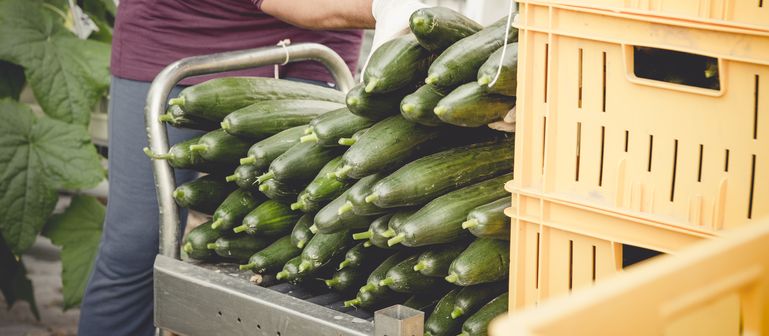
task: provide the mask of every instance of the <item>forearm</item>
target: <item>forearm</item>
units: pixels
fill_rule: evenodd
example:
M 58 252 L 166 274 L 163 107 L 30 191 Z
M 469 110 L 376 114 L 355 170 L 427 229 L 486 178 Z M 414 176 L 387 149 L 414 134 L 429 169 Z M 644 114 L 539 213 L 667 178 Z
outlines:
M 348 29 L 373 28 L 375 23 L 371 9 L 371 0 L 262 0 L 261 5 L 262 11 L 279 19 L 299 27 L 310 29 Z

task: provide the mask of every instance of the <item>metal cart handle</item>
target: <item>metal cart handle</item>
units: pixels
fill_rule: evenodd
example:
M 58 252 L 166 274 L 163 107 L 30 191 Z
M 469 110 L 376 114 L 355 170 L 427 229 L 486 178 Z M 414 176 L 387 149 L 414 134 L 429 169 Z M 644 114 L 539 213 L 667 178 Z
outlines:
M 287 59 L 291 62 L 310 60 L 318 61 L 324 65 L 334 78 L 339 89 L 346 93 L 354 84 L 352 74 L 341 57 L 328 47 L 315 43 L 305 43 L 281 47 L 270 47 L 229 52 L 185 58 L 169 65 L 159 73 L 152 83 L 147 98 L 145 109 L 145 121 L 150 149 L 156 153 L 166 153 L 168 149 L 168 139 L 165 125 L 158 120 L 164 109 L 168 95 L 174 86 L 183 79 L 188 77 L 281 63 Z M 179 242 L 180 236 L 178 210 L 172 194 L 176 184 L 172 169 L 165 160 L 153 160 L 153 168 L 159 208 L 159 254 L 179 260 L 180 254 Z

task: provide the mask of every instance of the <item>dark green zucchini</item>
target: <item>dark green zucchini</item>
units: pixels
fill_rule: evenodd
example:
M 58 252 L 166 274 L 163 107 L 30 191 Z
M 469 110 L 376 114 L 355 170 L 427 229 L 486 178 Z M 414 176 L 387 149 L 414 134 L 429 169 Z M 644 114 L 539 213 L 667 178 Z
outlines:
M 481 67 L 478 72 L 477 77 L 477 83 L 483 87 L 487 92 L 508 96 L 516 96 L 517 82 L 518 43 L 509 43 L 504 51 L 504 59 L 502 59 L 503 48 L 502 47 L 495 51 Z M 498 78 L 492 85 L 490 85 L 496 76 Z M 501 64 L 501 72 L 499 70 Z
M 462 332 L 458 335 L 465 336 L 484 336 L 488 334 L 488 327 L 490 322 L 496 317 L 506 313 L 508 309 L 508 293 L 504 293 L 483 306 L 480 310 L 468 318 L 462 325 Z
M 170 105 L 167 109 L 165 114 L 160 115 L 159 121 L 164 122 L 172 126 L 179 128 L 195 129 L 197 130 L 210 131 L 219 128 L 219 125 L 215 122 L 187 115 L 178 105 Z
M 197 171 L 210 173 L 214 172 L 218 173 L 231 170 L 235 166 L 231 163 L 222 163 L 210 162 L 203 158 L 200 153 L 190 150 L 190 146 L 198 143 L 200 136 L 184 141 L 180 142 L 170 147 L 168 153 L 164 154 L 159 154 L 153 153 L 147 146 L 143 149 L 145 154 L 152 159 L 166 160 L 170 166 L 179 169 L 189 169 Z
M 349 231 L 344 230 L 338 232 L 327 234 L 319 233 L 314 235 L 312 239 L 307 244 L 303 250 L 301 255 L 302 261 L 298 268 L 300 272 L 312 273 L 332 261 L 333 258 L 344 253 L 353 242 Z
M 462 242 L 436 246 L 426 251 L 419 255 L 418 260 L 413 269 L 426 276 L 437 277 L 444 277 L 448 275 L 449 267 L 454 259 L 469 245 L 469 242 Z
M 187 235 L 183 243 L 183 249 L 187 256 L 193 259 L 210 261 L 218 258 L 214 251 L 208 249 L 208 244 L 214 242 L 222 236 L 222 233 L 218 230 L 211 228 L 211 221 L 208 221 L 191 230 Z
M 512 173 L 486 180 L 448 193 L 433 200 L 406 219 L 404 223 L 395 229 L 397 235 L 388 241 L 389 246 L 400 243 L 411 247 L 455 242 L 469 235 L 462 229 L 461 224 L 465 220 L 467 213 L 476 207 L 509 194 L 503 188 L 504 183 L 512 179 Z
M 251 165 L 262 170 L 266 170 L 272 161 L 293 146 L 298 143 L 301 136 L 306 126 L 298 126 L 287 129 L 269 137 L 254 144 L 250 147 L 245 158 L 240 159 L 240 164 Z
M 507 241 L 484 238 L 478 238 L 463 251 L 451 264 L 446 281 L 462 286 L 468 286 L 498 281 L 503 280 L 508 278 L 509 268 L 509 251 L 510 243 Z
M 230 231 L 243 220 L 243 218 L 260 204 L 266 200 L 264 196 L 258 193 L 241 189 L 237 189 L 230 194 L 219 206 L 215 211 L 213 215 L 213 219 L 212 228 L 224 231 Z
M 348 293 L 356 290 L 365 283 L 368 275 L 368 270 L 364 268 L 346 268 L 334 272 L 332 278 L 324 280 L 324 282 L 328 288 L 338 292 Z
M 203 158 L 208 161 L 213 162 L 233 164 L 237 163 L 240 158 L 245 155 L 248 149 L 253 142 L 249 140 L 228 134 L 224 130 L 220 129 L 207 133 L 200 138 L 197 144 L 190 145 L 190 150 L 198 153 Z
M 428 70 L 428 75 L 425 82 L 444 89 L 452 88 L 475 80 L 479 69 L 484 62 L 488 59 L 490 55 L 505 43 L 505 34 L 506 26 L 510 31 L 508 38 L 508 43 L 517 41 L 517 29 L 507 26 L 507 17 L 504 17 L 493 24 L 474 34 L 464 38 L 451 45 L 432 62 Z
M 379 283 L 380 286 L 387 286 L 392 290 L 396 292 L 413 294 L 428 290 L 443 283 L 442 279 L 435 277 L 429 277 L 421 274 L 413 269 L 418 261 L 419 253 L 409 257 L 394 266 L 387 272 L 385 277 Z
M 301 217 L 302 213 L 290 209 L 288 205 L 272 200 L 267 200 L 245 216 L 243 220 L 243 224 L 233 229 L 235 233 L 245 232 L 250 235 L 271 236 L 279 236 L 287 234 L 291 231 L 295 223 Z
M 246 235 L 239 235 L 232 237 L 221 237 L 214 242 L 207 244 L 207 248 L 214 251 L 218 255 L 229 260 L 240 261 L 246 260 L 252 255 L 258 251 L 266 247 L 271 243 L 271 239 L 264 237 L 257 237 Z
M 462 229 L 467 229 L 475 236 L 481 238 L 490 238 L 506 240 L 510 240 L 510 219 L 504 213 L 504 209 L 511 206 L 511 198 L 507 196 L 487 204 L 482 205 L 474 209 L 468 214 L 467 219 L 462 225 Z
M 311 181 L 326 164 L 342 153 L 342 149 L 335 147 L 325 147 L 317 145 L 313 143 L 298 143 L 279 156 L 270 164 L 268 172 L 259 178 L 260 183 L 273 178 L 283 182 L 290 182 L 296 184 L 305 183 Z
M 374 215 L 386 213 L 389 210 L 380 208 L 372 203 L 365 202 L 365 197 L 371 193 L 371 187 L 377 182 L 387 175 L 379 173 L 367 176 L 359 180 L 348 189 L 347 200 L 343 206 L 339 208 L 339 214 L 343 214 L 350 211 L 358 215 Z
M 365 197 L 366 202 L 373 203 L 381 208 L 386 208 L 421 205 L 447 192 L 512 171 L 512 164 L 514 152 L 512 137 L 503 141 L 497 141 L 471 145 L 452 149 L 430 155 L 411 162 L 377 182 L 371 189 L 371 194 Z
M 264 138 L 294 127 L 308 124 L 311 120 L 320 115 L 340 108 L 345 105 L 332 102 L 309 100 L 276 100 L 258 102 L 235 111 L 227 115 L 221 123 L 221 127 L 229 134 L 258 139 Z
M 352 88 L 347 94 L 346 102 L 348 108 L 351 113 L 363 118 L 370 120 L 381 120 L 387 117 L 397 114 L 399 105 L 402 98 L 414 90 L 412 84 L 392 92 L 382 93 L 369 93 L 365 91 L 365 83 L 360 83 Z
M 257 179 L 263 173 L 260 169 L 255 166 L 251 165 L 246 165 L 240 164 L 235 170 L 233 174 L 226 177 L 225 180 L 228 182 L 232 182 L 234 181 L 239 188 L 247 190 L 257 190 L 259 186 Z
M 292 208 L 297 208 L 305 212 L 316 212 L 331 201 L 338 197 L 348 189 L 351 183 L 340 181 L 331 173 L 335 172 L 342 164 L 342 158 L 340 156 L 327 163 L 307 186 L 297 200 L 296 205 L 292 204 Z
M 435 52 L 439 52 L 444 50 L 456 42 L 481 30 L 483 26 L 471 19 L 449 8 L 437 6 L 439 7 L 423 8 L 413 12 L 410 18 L 409 23 L 411 31 L 416 37 L 421 46 L 426 49 Z
M 366 128 L 358 131 L 351 136 L 353 137 L 345 138 L 341 138 L 338 140 L 338 144 L 344 146 L 352 146 L 367 130 L 368 132 L 368 128 Z
M 400 111 L 404 118 L 410 121 L 427 126 L 436 126 L 444 124 L 434 113 L 434 109 L 438 103 L 445 95 L 436 90 L 432 85 L 425 84 L 414 92 L 404 97 L 400 104 Z
M 216 209 L 227 197 L 231 193 L 236 189 L 235 186 L 226 182 L 224 176 L 214 175 L 207 175 L 183 184 L 179 186 L 173 191 L 172 195 L 177 204 L 182 207 L 191 209 L 208 214 L 213 214 Z
M 363 80 L 365 84 L 365 93 L 383 93 L 395 91 L 404 88 L 421 80 L 432 60 L 432 54 L 421 46 L 414 35 L 410 34 L 390 40 L 383 44 L 372 53 L 363 75 Z
M 367 128 L 375 123 L 375 120 L 359 116 L 350 112 L 349 108 L 341 108 L 330 112 L 322 114 L 310 121 L 309 125 L 310 133 L 301 137 L 301 142 L 315 142 L 323 146 L 339 146 L 339 139 L 353 136 L 358 131 Z
M 394 252 L 374 247 L 366 247 L 364 243 L 359 243 L 346 252 L 344 260 L 339 265 L 338 269 L 351 268 L 366 268 L 372 265 L 377 265 L 392 254 Z
M 505 281 L 488 283 L 464 287 L 460 290 L 456 297 L 450 317 L 453 319 L 458 319 L 461 317 L 473 314 L 485 304 L 494 298 L 508 291 L 508 283 Z
M 307 83 L 263 77 L 223 77 L 214 79 L 195 85 L 186 88 L 181 91 L 178 97 L 170 100 L 168 104 L 181 106 L 187 115 L 219 122 L 223 120 L 225 116 L 231 112 L 260 101 L 269 101 L 283 99 L 300 99 L 317 100 L 344 103 L 344 94 L 339 91 Z
M 259 191 L 271 199 L 283 203 L 288 203 L 296 199 L 303 188 L 301 184 L 297 185 L 290 182 L 283 182 L 275 179 L 271 179 L 263 182 L 259 187 Z
M 359 216 L 352 212 L 346 212 L 340 215 L 339 209 L 346 201 L 346 194 L 342 194 L 318 211 L 314 219 L 314 229 L 322 233 L 331 233 L 346 230 L 354 230 L 368 227 L 374 219 L 372 216 Z
M 442 121 L 449 124 L 466 127 L 477 127 L 485 125 L 492 122 L 502 120 L 507 113 L 515 106 L 516 98 L 487 92 L 485 88 L 475 82 L 471 82 L 460 86 L 455 89 L 445 97 L 440 100 L 434 109 L 434 114 Z
M 431 313 L 424 323 L 424 336 L 455 336 L 460 330 L 463 319 L 457 320 L 452 318 L 451 315 L 456 299 L 460 289 L 456 288 L 449 292 L 440 299 Z
M 300 249 L 304 248 L 305 244 L 315 235 L 310 231 L 310 227 L 313 223 L 314 214 L 308 213 L 302 216 L 296 223 L 291 233 L 291 239 L 292 245 Z
M 284 236 L 263 249 L 250 256 L 247 264 L 239 266 L 241 270 L 250 270 L 258 274 L 262 274 L 280 269 L 287 261 L 301 254 L 301 248 L 297 248 L 292 242 L 291 236 Z

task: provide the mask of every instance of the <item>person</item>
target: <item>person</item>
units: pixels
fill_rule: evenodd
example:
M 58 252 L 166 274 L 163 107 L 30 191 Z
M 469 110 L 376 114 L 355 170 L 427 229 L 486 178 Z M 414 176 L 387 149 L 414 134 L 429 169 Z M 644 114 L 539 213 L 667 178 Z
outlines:
M 357 62 L 361 40 L 362 28 L 376 28 L 374 46 L 407 31 L 409 14 L 424 5 L 416 1 L 390 0 L 206 0 L 191 1 L 175 0 L 121 0 L 117 11 L 111 59 L 112 81 L 110 91 L 109 122 L 109 195 L 102 239 L 83 299 L 79 324 L 79 335 L 152 335 L 155 331 L 153 323 L 153 263 L 158 250 L 158 206 L 150 160 L 141 151 L 147 144 L 144 122 L 144 106 L 151 80 L 167 65 L 179 59 L 191 56 L 274 45 L 285 38 L 293 43 L 310 42 L 321 43 L 335 50 L 353 71 Z M 320 84 L 333 81 L 331 77 L 320 64 L 310 62 L 288 63 L 280 68 L 281 78 L 310 81 Z M 168 127 L 169 142 L 173 144 L 200 134 L 196 131 Z M 228 75 L 273 76 L 273 66 L 226 73 Z M 174 97 L 184 86 L 201 82 L 216 76 L 202 76 L 184 80 L 171 91 Z M 177 184 L 194 178 L 194 172 L 180 170 L 176 172 Z

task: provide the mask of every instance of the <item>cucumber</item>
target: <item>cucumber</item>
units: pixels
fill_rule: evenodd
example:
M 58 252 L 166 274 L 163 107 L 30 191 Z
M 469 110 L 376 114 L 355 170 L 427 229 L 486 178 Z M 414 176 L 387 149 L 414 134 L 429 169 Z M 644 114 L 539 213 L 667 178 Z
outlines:
M 187 235 L 183 243 L 183 249 L 188 256 L 193 259 L 210 261 L 218 258 L 214 251 L 208 249 L 208 244 L 214 242 L 222 236 L 222 233 L 218 230 L 211 228 L 211 221 L 208 221 L 191 230 Z
M 516 98 L 487 92 L 485 88 L 475 82 L 471 82 L 460 86 L 452 91 L 445 97 L 440 100 L 434 109 L 434 114 L 442 121 L 449 124 L 466 127 L 478 127 L 500 120 L 515 106 Z
M 394 214 L 387 214 L 383 216 L 376 219 L 370 226 L 370 232 L 371 232 L 369 240 L 373 246 L 385 249 L 393 249 L 387 244 L 387 240 L 392 237 L 385 236 L 389 228 L 388 225 L 393 215 Z
M 411 32 L 415 35 L 421 46 L 430 51 L 439 52 L 447 48 L 456 42 L 481 30 L 483 26 L 471 19 L 455 11 L 445 7 L 432 7 L 420 9 L 411 14 L 409 22 Z
M 332 278 L 324 280 L 324 282 L 328 288 L 338 292 L 350 292 L 355 290 L 365 283 L 368 275 L 367 269 L 363 268 L 346 268 L 334 272 Z
M 245 216 L 251 211 L 255 209 L 258 205 L 266 200 L 260 193 L 239 189 L 232 192 L 219 206 L 215 211 L 213 215 L 213 219 L 212 228 L 224 231 L 229 231 L 242 221 Z
M 393 246 L 389 244 L 389 239 L 395 237 L 399 229 L 406 221 L 409 217 L 415 213 L 418 209 L 411 208 L 407 208 L 395 212 L 388 223 L 388 229 L 382 233 L 382 236 L 388 238 L 388 246 L 393 247 Z
M 227 115 L 221 123 L 221 127 L 229 134 L 258 139 L 265 138 L 291 128 L 308 124 L 311 120 L 320 115 L 345 106 L 339 103 L 311 100 L 297 100 L 291 99 L 287 100 L 261 101 L 237 110 Z
M 354 230 L 369 227 L 370 223 L 375 219 L 371 216 L 361 216 L 357 215 L 352 212 L 346 212 L 340 215 L 339 212 L 340 207 L 345 204 L 347 198 L 347 194 L 342 194 L 322 208 L 315 216 L 314 221 L 314 226 L 317 231 L 323 233 L 332 233 L 344 230 Z
M 303 186 L 288 182 L 284 182 L 272 179 L 263 182 L 259 187 L 259 191 L 271 199 L 283 203 L 288 203 L 296 199 L 303 188 Z
M 381 281 L 386 278 L 386 275 L 389 270 L 410 256 L 409 252 L 403 251 L 399 251 L 386 259 L 381 263 L 370 273 L 366 284 L 360 288 L 359 293 L 370 292 L 374 293 L 377 295 L 381 295 L 389 293 L 394 293 L 388 288 L 390 287 L 380 285 Z
M 309 241 L 303 250 L 301 255 L 302 261 L 299 267 L 299 271 L 310 273 L 314 272 L 330 262 L 335 257 L 342 254 L 348 249 L 352 242 L 350 231 L 344 230 L 337 232 L 328 234 L 318 233 Z
M 322 114 L 310 121 L 309 126 L 310 133 L 300 138 L 302 142 L 315 142 L 323 146 L 339 146 L 339 139 L 352 136 L 358 131 L 367 128 L 375 123 L 375 120 L 359 116 L 350 112 L 349 108 L 341 108 L 330 112 Z
M 268 172 L 259 178 L 260 183 L 273 178 L 283 182 L 289 182 L 297 184 L 311 181 L 323 167 L 327 163 L 340 154 L 342 150 L 336 148 L 319 146 L 313 143 L 298 143 L 279 156 L 270 164 Z
M 480 310 L 471 316 L 463 323 L 462 328 L 461 336 L 484 336 L 488 334 L 488 327 L 490 322 L 495 318 L 506 313 L 508 309 L 508 293 L 504 293 L 483 306 Z
M 159 117 L 159 121 L 164 122 L 172 126 L 179 128 L 195 129 L 197 130 L 210 131 L 219 128 L 219 125 L 215 122 L 187 115 L 178 105 L 170 105 L 167 109 L 165 114 L 164 114 Z
M 358 215 L 374 215 L 386 213 L 389 210 L 380 208 L 372 203 L 365 202 L 365 198 L 370 192 L 372 186 L 387 175 L 383 174 L 372 174 L 361 179 L 351 186 L 347 194 L 347 201 L 342 206 L 339 211 L 341 214 L 350 211 Z
M 244 217 L 242 225 L 234 228 L 233 231 L 237 233 L 244 232 L 251 235 L 270 236 L 279 236 L 287 234 L 291 231 L 295 223 L 301 217 L 301 213 L 290 209 L 289 205 L 272 200 L 267 200 L 250 212 Z
M 302 261 L 301 255 L 289 259 L 284 265 L 281 271 L 276 274 L 276 280 L 284 280 L 288 282 L 293 284 L 297 284 L 303 282 L 307 276 L 307 272 L 303 272 L 299 271 L 299 266 Z
M 217 175 L 207 175 L 183 184 L 179 186 L 173 191 L 172 195 L 177 204 L 182 207 L 208 214 L 213 214 L 217 207 L 237 188 L 225 181 L 224 177 Z
M 455 288 L 449 292 L 440 299 L 431 313 L 424 323 L 424 336 L 454 336 L 460 331 L 463 319 L 452 319 L 451 314 L 453 309 L 460 289 Z
M 363 118 L 371 120 L 381 120 L 387 117 L 397 114 L 400 102 L 402 98 L 413 91 L 415 89 L 411 84 L 392 92 L 382 93 L 367 93 L 365 90 L 365 83 L 360 83 L 352 88 L 347 94 L 346 102 L 348 108 L 351 113 Z
M 379 283 L 380 286 L 387 286 L 392 290 L 396 292 L 413 294 L 428 290 L 443 283 L 442 279 L 435 277 L 428 277 L 414 270 L 414 267 L 418 261 L 419 254 L 415 254 L 402 261 L 388 270 L 385 277 Z
M 434 247 L 426 251 L 419 255 L 418 260 L 414 267 L 414 270 L 420 272 L 422 275 L 434 277 L 446 277 L 448 274 L 449 267 L 452 262 L 461 252 L 465 250 L 469 243 L 463 243 L 458 243 L 442 245 Z
M 359 307 L 370 311 L 374 311 L 404 302 L 409 297 L 409 293 L 397 293 L 388 289 L 382 293 L 369 291 L 363 292 L 359 292 L 355 298 L 344 302 L 344 307 Z
M 484 238 L 478 238 L 471 244 L 451 263 L 446 281 L 462 286 L 468 286 L 498 281 L 503 280 L 508 278 L 509 268 L 509 249 L 510 245 L 508 241 Z
M 508 285 L 506 281 L 499 281 L 501 282 L 496 282 L 463 287 L 459 292 L 456 297 L 453 308 L 450 312 L 450 317 L 453 319 L 459 319 L 460 317 L 473 314 L 486 303 L 498 296 L 508 291 Z
M 365 243 L 359 243 L 346 252 L 344 260 L 339 265 L 338 269 L 351 268 L 367 268 L 371 265 L 377 265 L 392 254 L 392 251 L 390 251 L 370 246 L 366 248 Z
M 226 177 L 226 181 L 230 182 L 234 181 L 239 188 L 246 190 L 257 190 L 259 186 L 257 179 L 263 173 L 260 169 L 255 166 L 251 165 L 239 165 L 235 170 L 233 174 Z
M 511 43 L 506 46 L 504 58 L 502 60 L 502 54 L 503 48 L 501 47 L 491 55 L 485 63 L 480 68 L 477 75 L 477 83 L 483 87 L 487 92 L 508 96 L 516 96 L 517 84 L 518 43 Z M 489 85 L 497 75 L 498 72 L 499 76 L 492 86 Z M 500 65 L 503 70 L 499 71 Z
M 221 237 L 214 242 L 207 244 L 207 248 L 214 251 L 218 255 L 224 258 L 236 261 L 241 261 L 248 260 L 251 255 L 268 246 L 271 242 L 271 240 L 264 237 L 257 237 L 245 235 L 240 235 L 232 237 Z
M 493 24 L 481 30 L 454 43 L 441 53 L 431 64 L 428 70 L 428 75 L 425 82 L 442 88 L 452 88 L 475 80 L 479 69 L 492 53 L 504 44 L 506 26 L 510 31 L 508 38 L 508 43 L 517 41 L 517 29 L 507 26 L 507 17 L 505 16 Z
M 244 156 L 253 142 L 249 140 L 228 134 L 224 130 L 220 129 L 207 133 L 200 138 L 197 144 L 190 145 L 190 150 L 197 153 L 206 160 L 211 162 L 226 163 L 232 164 L 237 163 L 240 157 Z
M 372 53 L 363 74 L 363 81 L 365 85 L 365 93 L 383 93 L 395 91 L 406 87 L 421 80 L 432 60 L 432 54 L 421 46 L 414 35 L 410 34 L 390 40 L 383 44 Z
M 438 290 L 433 290 L 422 293 L 415 294 L 410 297 L 404 302 L 401 304 L 410 308 L 422 311 L 426 313 L 431 310 L 445 293 L 445 289 L 450 289 L 451 287 L 445 286 Z
M 301 254 L 301 248 L 297 248 L 292 242 L 292 238 L 289 236 L 284 236 L 263 249 L 250 256 L 247 264 L 239 266 L 241 270 L 250 270 L 258 274 L 262 274 L 280 269 L 287 261 Z
M 445 124 L 432 112 L 438 103 L 445 95 L 437 90 L 431 85 L 425 84 L 414 92 L 404 97 L 400 104 L 400 111 L 404 118 L 410 121 L 427 126 L 436 126 Z
M 234 165 L 230 163 L 222 163 L 210 162 L 205 159 L 197 152 L 190 150 L 190 146 L 198 143 L 200 136 L 177 143 L 170 147 L 168 153 L 164 154 L 155 154 L 147 147 L 143 148 L 144 152 L 149 158 L 159 160 L 166 160 L 171 167 L 179 169 L 189 169 L 202 172 L 219 172 L 231 170 Z
M 297 208 L 305 212 L 316 212 L 331 201 L 338 197 L 348 189 L 351 183 L 337 180 L 331 173 L 335 172 L 342 164 L 342 159 L 340 155 L 326 164 L 319 172 L 313 180 L 309 183 L 300 196 L 295 204 L 292 204 L 292 208 Z
M 468 214 L 467 219 L 462 225 L 462 228 L 467 229 L 475 236 L 481 238 L 489 238 L 506 240 L 510 240 L 510 219 L 504 213 L 504 209 L 511 206 L 511 198 L 508 196 L 475 208 Z
M 310 227 L 313 223 L 314 214 L 304 214 L 296 223 L 292 231 L 290 236 L 292 245 L 300 249 L 304 248 L 305 244 L 315 235 L 310 231 Z
M 365 197 L 366 202 L 373 203 L 381 208 L 387 208 L 418 205 L 423 204 L 447 192 L 512 171 L 512 164 L 514 152 L 512 137 L 505 140 L 470 145 L 452 149 L 437 153 L 412 161 L 376 183 L 371 189 L 371 194 Z
M 364 134 L 368 131 L 368 128 L 366 128 L 358 131 L 351 136 L 353 137 L 345 138 L 340 138 L 338 141 L 339 145 L 344 146 L 351 146 Z
M 293 146 L 298 143 L 301 136 L 304 132 L 305 126 L 297 126 L 285 130 L 278 133 L 256 143 L 251 146 L 248 151 L 246 157 L 240 160 L 240 164 L 251 165 L 261 170 L 266 170 L 272 161 Z
M 504 183 L 512 179 L 512 173 L 503 175 L 450 192 L 433 200 L 406 219 L 404 223 L 395 229 L 397 235 L 388 241 L 389 245 L 400 243 L 410 247 L 448 243 L 457 241 L 467 236 L 467 232 L 461 228 L 461 223 L 465 220 L 467 213 L 476 207 L 509 194 L 503 188 Z
M 231 112 L 260 101 L 267 101 L 283 99 L 302 99 L 317 100 L 344 103 L 344 94 L 339 91 L 311 84 L 263 77 L 223 77 L 214 79 L 183 89 L 177 98 L 169 100 L 169 105 L 178 105 L 190 116 L 219 122 L 223 120 L 225 116 Z

